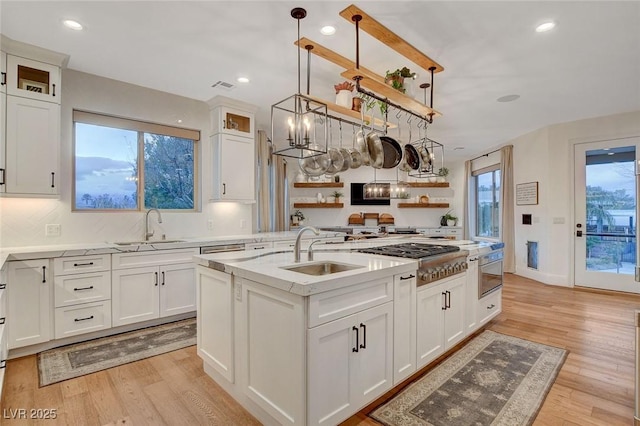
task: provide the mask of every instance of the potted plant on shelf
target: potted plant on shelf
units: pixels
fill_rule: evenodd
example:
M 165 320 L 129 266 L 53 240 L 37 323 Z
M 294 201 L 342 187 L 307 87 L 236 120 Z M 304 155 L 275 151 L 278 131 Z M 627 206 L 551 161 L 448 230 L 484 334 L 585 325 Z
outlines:
M 344 196 L 343 195 L 343 193 L 337 190 L 331 193 L 333 194 L 331 194 L 334 198 L 334 203 L 339 203 L 340 201 L 340 197 Z
M 439 169 L 438 173 L 438 177 L 437 181 L 440 182 L 446 182 L 446 177 L 447 177 L 449 173 L 449 169 L 445 167 L 443 167 Z
M 305 219 L 305 217 L 303 213 L 298 209 L 297 208 L 291 216 L 291 221 L 293 226 L 298 226 L 302 225 Z
M 404 78 L 413 78 L 417 75 L 409 70 L 411 69 L 404 67 L 401 69 L 397 69 L 393 72 L 387 71 L 385 77 L 385 83 L 391 86 L 395 89 L 405 94 Z
M 336 104 L 348 108 L 352 109 L 352 93 L 354 86 L 354 84 L 347 81 L 343 82 L 333 86 L 336 92 Z
M 441 217 L 440 224 L 442 226 L 456 226 L 458 219 L 457 217 L 452 214 L 451 215 L 451 210 Z

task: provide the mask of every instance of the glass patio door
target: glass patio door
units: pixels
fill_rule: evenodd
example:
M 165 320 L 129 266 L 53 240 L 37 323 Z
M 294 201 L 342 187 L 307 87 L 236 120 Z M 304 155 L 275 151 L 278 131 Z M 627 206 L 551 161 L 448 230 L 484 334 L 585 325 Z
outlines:
M 640 138 L 620 139 L 579 144 L 575 145 L 575 220 L 574 229 L 575 259 L 575 285 L 603 289 L 636 293 L 640 293 L 640 283 L 635 281 L 635 271 L 637 262 L 636 243 L 637 220 L 636 209 L 636 184 L 635 166 L 640 150 Z

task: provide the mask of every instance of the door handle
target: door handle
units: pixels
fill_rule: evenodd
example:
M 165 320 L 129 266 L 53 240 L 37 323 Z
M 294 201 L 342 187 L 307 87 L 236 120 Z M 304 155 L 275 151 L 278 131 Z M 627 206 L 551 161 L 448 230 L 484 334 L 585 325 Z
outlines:
M 46 266 L 42 266 L 42 283 L 46 283 Z
M 2 79 L 0 83 L 0 85 L 4 86 L 5 84 L 6 86 L 6 80 L 7 74 L 6 72 L 2 72 L 1 75 L 2 75 Z
M 55 188 L 55 172 L 51 172 L 51 188 Z
M 359 352 L 359 329 L 355 326 L 353 326 L 352 329 L 353 330 L 356 332 L 356 343 L 354 348 L 352 348 L 352 352 Z
M 405 277 L 401 276 L 400 279 L 401 280 L 405 280 L 415 278 L 415 275 L 411 274 L 409 276 Z
M 53 88 L 52 92 L 52 96 L 55 97 L 56 95 L 56 84 L 52 84 Z
M 363 344 L 360 345 L 361 350 L 366 348 L 366 325 L 362 323 L 360 323 L 360 326 L 363 330 Z
M 223 183 L 223 195 L 226 195 L 226 183 Z
M 155 286 L 158 286 L 158 272 L 154 272 L 155 276 Z
M 442 310 L 446 310 L 447 308 L 446 297 L 447 297 L 445 292 L 440 293 L 442 294 L 444 298 L 444 302 L 442 308 Z
M 451 292 L 447 290 L 446 293 L 447 297 L 445 298 L 446 302 L 446 308 L 451 308 Z
M 5 174 L 6 172 L 4 168 L 0 168 L 0 172 L 2 173 L 2 180 L 0 181 L 0 185 L 4 185 L 5 183 Z
M 165 284 L 165 272 L 163 271 L 161 272 L 162 278 L 161 285 L 164 286 Z

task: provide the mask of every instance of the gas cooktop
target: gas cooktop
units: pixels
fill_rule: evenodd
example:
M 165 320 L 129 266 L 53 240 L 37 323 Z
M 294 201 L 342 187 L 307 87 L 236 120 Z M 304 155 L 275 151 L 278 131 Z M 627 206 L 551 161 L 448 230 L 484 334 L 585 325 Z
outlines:
M 460 251 L 459 247 L 455 246 L 415 243 L 403 243 L 399 244 L 391 245 L 360 249 L 356 251 L 371 254 L 377 254 L 389 256 L 400 257 L 415 259 L 420 259 L 452 252 Z

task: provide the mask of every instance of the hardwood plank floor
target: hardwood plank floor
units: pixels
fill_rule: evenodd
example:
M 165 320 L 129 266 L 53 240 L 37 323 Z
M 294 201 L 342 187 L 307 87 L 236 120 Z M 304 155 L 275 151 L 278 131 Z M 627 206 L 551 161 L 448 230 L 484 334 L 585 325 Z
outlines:
M 634 411 L 635 345 L 634 310 L 640 308 L 640 296 L 636 295 L 548 286 L 514 275 L 506 275 L 503 293 L 503 312 L 486 327 L 494 331 L 568 349 L 569 354 L 535 421 L 535 425 L 594 425 L 607 426 L 632 424 Z M 38 389 L 36 357 L 31 356 L 9 361 L 6 373 L 2 404 L 2 417 L 7 417 L 10 409 L 57 409 L 57 419 L 38 422 L 0 418 L 0 424 L 121 425 L 180 425 L 203 424 L 226 425 L 255 425 L 260 424 L 205 374 L 194 346 Z M 400 390 L 395 389 L 342 424 L 346 426 L 379 424 L 366 416 L 368 412 Z

